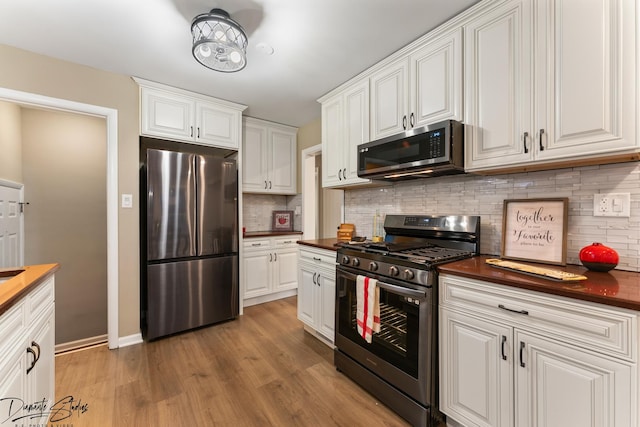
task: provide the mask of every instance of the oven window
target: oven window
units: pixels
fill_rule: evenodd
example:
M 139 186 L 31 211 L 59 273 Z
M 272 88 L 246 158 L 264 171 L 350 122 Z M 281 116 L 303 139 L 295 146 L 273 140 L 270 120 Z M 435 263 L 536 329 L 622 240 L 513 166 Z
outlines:
M 340 285 L 344 292 L 340 292 L 338 303 L 338 325 L 339 333 L 359 345 L 417 379 L 418 371 L 419 311 L 420 307 L 416 300 L 399 295 L 380 287 L 380 332 L 372 334 L 372 343 L 367 343 L 365 339 L 361 337 L 357 330 L 357 320 L 356 315 L 357 305 L 355 280 L 342 276 L 338 279 L 344 282 Z

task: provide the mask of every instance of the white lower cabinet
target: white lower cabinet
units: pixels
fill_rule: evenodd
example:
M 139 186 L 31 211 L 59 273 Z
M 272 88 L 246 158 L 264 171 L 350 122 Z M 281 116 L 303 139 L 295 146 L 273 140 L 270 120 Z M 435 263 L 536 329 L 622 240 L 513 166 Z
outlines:
M 453 420 L 465 426 L 585 426 L 632 427 L 638 424 L 637 312 L 512 288 L 487 282 L 447 275 L 440 275 L 440 410 Z
M 335 328 L 335 308 L 336 274 L 335 261 L 336 255 L 335 251 L 327 250 L 305 246 L 300 246 L 298 280 L 299 284 L 298 297 L 298 319 L 328 342 L 333 343 Z
M 294 295 L 298 286 L 297 269 L 298 256 L 297 252 L 296 237 L 264 238 L 252 238 L 244 239 L 243 269 L 244 275 L 244 283 L 243 292 L 244 306 L 248 306 Z
M 5 399 L 5 407 L 45 402 L 48 408 L 55 403 L 55 371 L 54 350 L 55 346 L 54 309 L 54 279 L 53 276 L 28 294 L 0 317 L 0 388 L 0 399 Z M 44 418 L 23 418 L 31 424 L 45 425 L 48 419 Z M 29 414 L 22 412 L 15 413 L 15 417 Z

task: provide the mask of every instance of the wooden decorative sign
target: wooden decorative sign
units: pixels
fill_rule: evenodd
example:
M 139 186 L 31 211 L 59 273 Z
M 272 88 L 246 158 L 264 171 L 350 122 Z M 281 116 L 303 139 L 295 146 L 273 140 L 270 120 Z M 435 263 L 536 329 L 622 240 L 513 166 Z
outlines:
M 566 265 L 566 247 L 568 208 L 568 198 L 547 198 L 545 199 L 517 199 L 504 201 L 502 240 L 502 258 L 561 265 Z
M 293 211 L 273 211 L 272 224 L 272 231 L 293 231 Z

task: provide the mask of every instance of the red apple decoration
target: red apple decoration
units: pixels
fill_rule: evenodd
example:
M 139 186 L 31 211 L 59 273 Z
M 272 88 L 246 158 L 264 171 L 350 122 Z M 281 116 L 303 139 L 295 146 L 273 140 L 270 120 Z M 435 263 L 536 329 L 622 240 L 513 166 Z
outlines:
M 594 244 L 582 248 L 579 253 L 579 258 L 582 264 L 590 270 L 604 272 L 608 271 L 616 267 L 619 261 L 618 253 L 615 250 L 600 243 L 592 243 Z
M 286 219 L 282 217 L 281 216 L 278 220 L 279 223 L 283 225 L 286 223 Z

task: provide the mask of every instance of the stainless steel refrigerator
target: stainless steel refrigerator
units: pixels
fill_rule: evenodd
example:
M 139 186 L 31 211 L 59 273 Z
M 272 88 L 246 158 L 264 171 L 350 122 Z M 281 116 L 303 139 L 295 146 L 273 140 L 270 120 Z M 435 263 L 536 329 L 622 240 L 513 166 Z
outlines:
M 184 152 L 147 148 L 141 179 L 145 178 L 146 205 L 146 269 L 141 297 L 141 320 L 143 332 L 148 340 L 238 317 L 238 288 L 237 167 L 234 159 Z

